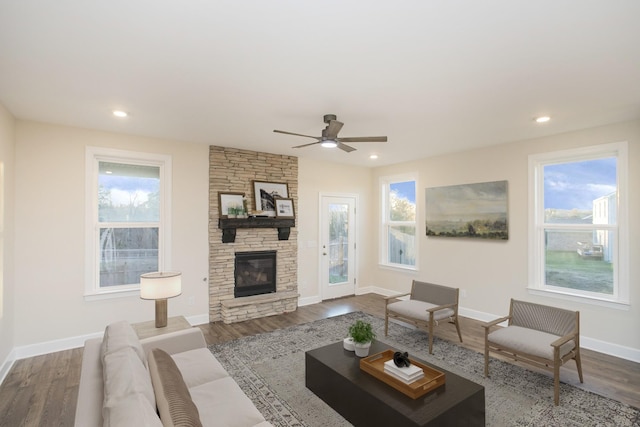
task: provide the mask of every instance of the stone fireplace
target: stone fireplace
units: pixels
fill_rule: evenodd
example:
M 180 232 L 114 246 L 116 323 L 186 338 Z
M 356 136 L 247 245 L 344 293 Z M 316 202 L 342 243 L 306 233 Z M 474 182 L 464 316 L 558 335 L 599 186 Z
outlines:
M 297 266 L 297 232 L 295 225 L 291 226 L 287 240 L 279 240 L 282 236 L 277 227 L 240 227 L 235 230 L 235 239 L 223 243 L 223 233 L 219 223 L 218 192 L 244 193 L 250 214 L 255 210 L 252 181 L 261 181 L 286 183 L 288 187 L 288 195 L 297 206 L 298 198 L 298 157 L 271 154 L 216 146 L 210 146 L 209 204 L 209 322 L 221 321 L 231 323 L 295 311 L 298 303 Z M 275 292 L 246 296 L 236 296 L 236 253 L 274 252 Z M 261 273 L 254 271 L 254 279 L 261 281 L 263 277 Z M 252 220 L 245 220 L 249 225 Z
M 235 298 L 256 295 L 266 294 L 276 292 L 276 251 L 251 251 L 247 252 L 236 252 L 234 274 L 235 279 L 234 294 Z

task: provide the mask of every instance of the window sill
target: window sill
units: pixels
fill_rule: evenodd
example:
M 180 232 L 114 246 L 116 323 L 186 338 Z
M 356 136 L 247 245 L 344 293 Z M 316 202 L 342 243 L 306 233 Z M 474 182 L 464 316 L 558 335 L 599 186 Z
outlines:
M 140 293 L 140 289 L 128 289 L 126 290 L 117 290 L 105 292 L 95 293 L 88 293 L 84 295 L 84 301 L 96 301 L 112 299 L 130 297 L 134 296 L 139 297 Z
M 579 295 L 559 291 L 529 287 L 527 289 L 530 294 L 535 295 L 549 297 L 587 304 L 627 311 L 630 309 L 630 303 L 622 301 L 607 300 L 598 298 Z
M 416 273 L 418 272 L 418 268 L 414 266 L 405 266 L 386 264 L 380 263 L 379 266 L 381 268 L 396 271 L 403 272 Z

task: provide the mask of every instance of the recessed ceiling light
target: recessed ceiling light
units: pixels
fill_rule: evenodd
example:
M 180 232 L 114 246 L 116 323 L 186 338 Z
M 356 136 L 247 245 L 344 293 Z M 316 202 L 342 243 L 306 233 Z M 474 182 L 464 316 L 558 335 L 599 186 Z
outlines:
M 551 118 L 548 116 L 540 116 L 542 117 L 538 117 L 534 120 L 538 123 L 545 123 L 549 121 L 550 121 Z
M 378 155 L 376 154 L 372 154 L 368 157 L 373 160 L 378 159 Z
M 128 117 L 129 114 L 127 112 L 119 110 L 114 110 L 113 113 L 113 115 L 117 117 L 122 118 Z

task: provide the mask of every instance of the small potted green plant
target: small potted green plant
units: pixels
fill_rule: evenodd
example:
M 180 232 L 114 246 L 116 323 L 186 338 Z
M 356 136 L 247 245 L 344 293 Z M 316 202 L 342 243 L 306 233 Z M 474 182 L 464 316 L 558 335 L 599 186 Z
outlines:
M 370 346 L 372 341 L 376 336 L 372 326 L 370 323 L 358 319 L 349 329 L 349 334 L 353 341 L 355 346 L 355 352 L 358 357 L 364 357 L 368 356 Z

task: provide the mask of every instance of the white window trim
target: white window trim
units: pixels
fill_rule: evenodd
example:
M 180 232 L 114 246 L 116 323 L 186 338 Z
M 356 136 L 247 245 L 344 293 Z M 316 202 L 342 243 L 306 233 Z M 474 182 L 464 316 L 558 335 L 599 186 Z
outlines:
M 99 264 L 96 258 L 97 234 L 96 229 L 97 225 L 98 193 L 98 165 L 100 161 L 108 161 L 160 167 L 160 190 L 162 202 L 160 216 L 158 267 L 160 271 L 168 271 L 171 267 L 171 217 L 172 161 L 171 156 L 159 154 L 87 146 L 85 156 L 85 178 L 86 186 L 85 193 L 86 197 L 85 218 L 85 282 L 84 299 L 89 301 L 132 296 L 139 296 L 139 283 L 130 285 L 114 286 L 107 289 L 99 289 Z
M 379 265 L 382 267 L 397 270 L 413 272 L 419 270 L 419 258 L 418 223 L 418 173 L 407 173 L 398 175 L 380 177 L 379 181 L 380 183 L 379 187 L 381 192 L 381 211 L 379 251 Z M 416 238 L 416 247 L 414 248 L 416 256 L 415 265 L 411 266 L 402 264 L 390 263 L 388 253 L 388 235 L 387 230 L 389 214 L 388 204 L 389 184 L 397 182 L 405 182 L 414 180 L 416 188 L 416 218 L 415 222 L 408 222 L 394 221 L 393 225 L 411 225 L 415 226 Z
M 534 294 L 619 309 L 628 310 L 630 305 L 629 294 L 629 249 L 628 226 L 628 142 L 619 142 L 546 153 L 530 155 L 528 164 L 529 182 L 528 190 L 529 204 L 529 278 L 528 292 Z M 606 155 L 617 156 L 617 189 L 618 205 L 617 216 L 618 244 L 614 251 L 614 258 L 616 262 L 614 270 L 614 294 L 610 297 L 600 294 L 554 287 L 544 285 L 544 268 L 543 261 L 544 257 L 540 256 L 544 248 L 544 242 L 538 228 L 542 225 L 539 218 L 544 218 L 544 207 L 540 195 L 544 184 L 541 169 L 544 165 L 569 161 L 577 161 L 601 158 Z M 563 225 L 562 229 L 570 229 L 571 225 Z M 610 228 L 606 225 L 598 225 L 598 228 Z

